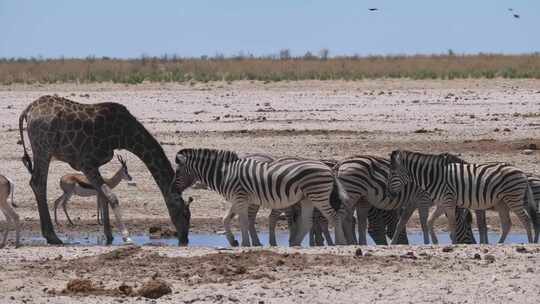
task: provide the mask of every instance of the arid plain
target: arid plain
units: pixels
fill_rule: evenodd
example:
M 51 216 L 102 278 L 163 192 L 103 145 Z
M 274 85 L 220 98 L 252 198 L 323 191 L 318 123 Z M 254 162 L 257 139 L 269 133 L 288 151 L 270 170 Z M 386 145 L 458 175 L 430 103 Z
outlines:
M 122 284 L 135 288 L 153 277 L 171 284 L 173 293 L 158 299 L 159 303 L 229 302 L 270 303 L 286 302 L 337 303 L 379 302 L 398 303 L 444 302 L 449 303 L 537 303 L 540 298 L 540 247 L 533 245 L 507 245 L 438 247 L 422 246 L 362 247 L 361 257 L 356 247 L 300 249 L 237 249 L 220 252 L 212 248 L 70 246 L 58 247 L 43 245 L 33 240 L 39 236 L 39 219 L 34 196 L 28 184 L 30 177 L 20 160 L 23 147 L 19 145 L 18 118 L 21 111 L 32 101 L 44 94 L 55 94 L 84 103 L 115 102 L 124 104 L 157 138 L 171 160 L 179 149 L 190 147 L 206 147 L 251 152 L 267 152 L 277 156 L 296 156 L 337 159 L 362 154 L 386 156 L 396 148 L 427 152 L 453 152 L 472 162 L 501 161 L 512 163 L 528 172 L 540 174 L 540 153 L 534 148 L 540 146 L 540 80 L 399 80 L 264 82 L 219 82 L 175 84 L 144 83 L 139 85 L 102 84 L 14 85 L 0 87 L 0 173 L 12 178 L 16 184 L 15 198 L 22 221 L 26 245 L 16 250 L 12 245 L 0 250 L 0 303 L 71 303 L 75 296 L 80 303 L 145 302 L 141 297 L 117 290 Z M 121 183 L 115 190 L 131 233 L 146 233 L 151 226 L 169 226 L 170 222 L 161 194 L 143 163 L 126 151 L 117 151 L 127 159 L 134 184 Z M 184 197 L 193 196 L 191 232 L 215 233 L 221 230 L 222 200 L 217 194 L 203 190 L 188 190 Z M 69 205 L 70 214 L 77 226 L 69 226 L 60 211 L 60 225 L 55 228 L 62 236 L 102 232 L 97 224 L 95 199 L 73 198 Z M 48 184 L 49 206 L 61 194 L 58 184 L 59 176 L 73 171 L 64 163 L 52 162 Z M 96 287 L 79 293 L 63 292 L 68 281 L 76 278 L 88 278 Z M 113 162 L 103 168 L 102 173 L 109 177 L 120 165 Z M 489 214 L 489 228 L 497 231 L 499 223 L 496 214 Z M 266 229 L 265 211 L 260 213 L 259 229 Z M 409 224 L 409 229 L 419 229 L 416 215 Z M 521 230 L 514 218 L 513 231 Z

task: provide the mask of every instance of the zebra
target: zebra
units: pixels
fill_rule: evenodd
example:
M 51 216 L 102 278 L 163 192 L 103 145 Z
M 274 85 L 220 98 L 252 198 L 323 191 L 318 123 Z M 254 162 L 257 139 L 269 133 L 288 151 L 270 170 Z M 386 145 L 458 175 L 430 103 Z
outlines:
M 336 230 L 336 243 L 345 244 L 343 233 L 342 220 L 330 204 L 330 198 L 332 191 L 337 191 L 340 200 L 346 200 L 346 194 L 343 190 L 340 182 L 333 174 L 332 169 L 320 161 L 308 160 L 277 160 L 271 163 L 261 162 L 251 159 L 241 159 L 237 153 L 231 151 L 210 149 L 183 149 L 176 154 L 177 171 L 185 172 L 207 185 L 211 189 L 218 192 L 228 201 L 232 203 L 231 210 L 239 215 L 242 237 L 242 246 L 250 246 L 249 237 L 249 224 L 248 211 L 249 203 L 273 209 L 278 209 L 288 207 L 300 202 L 302 207 L 301 218 L 302 222 L 300 233 L 295 236 L 294 245 L 300 245 L 302 240 L 311 228 L 313 207 L 318 208 L 331 224 L 335 224 Z M 229 225 L 226 229 L 231 230 Z
M 517 215 L 526 230 L 529 242 L 533 242 L 531 227 L 531 220 L 523 205 L 523 201 L 528 191 L 528 205 L 535 206 L 532 191 L 525 173 L 510 165 L 503 163 L 471 164 L 456 162 L 452 162 L 448 154 L 433 155 L 401 150 L 395 150 L 390 154 L 391 170 L 388 187 L 391 194 L 397 194 L 406 184 L 413 183 L 425 189 L 437 203 L 437 207 L 431 218 L 435 218 L 444 212 L 447 216 L 450 234 L 453 243 L 456 242 L 456 207 L 462 207 L 477 210 L 483 210 L 493 207 L 498 211 L 501 221 L 502 233 L 498 243 L 503 243 L 511 227 L 509 212 L 511 210 Z
M 300 215 L 301 209 L 300 203 L 295 205 L 281 209 L 272 209 L 268 217 L 269 229 L 269 242 L 270 246 L 277 246 L 275 230 L 276 225 L 281 215 L 285 214 L 288 223 L 289 233 L 289 245 L 291 245 L 297 232 L 297 221 Z M 326 219 L 317 209 L 314 209 L 313 216 L 313 226 L 310 232 L 310 245 L 323 245 L 322 237 L 324 236 L 328 245 L 333 245 Z M 262 246 L 257 234 L 255 226 L 256 217 L 259 210 L 259 205 L 250 204 L 248 208 L 249 228 L 249 232 L 253 246 Z M 253 159 L 262 162 L 271 162 L 277 159 L 267 153 L 237 153 L 241 159 Z M 187 172 L 182 172 L 182 174 L 177 174 L 178 178 L 184 178 L 177 182 L 179 190 L 183 192 L 186 188 L 193 186 L 197 182 L 193 176 L 187 176 Z M 236 241 L 234 235 L 231 230 L 226 230 L 225 234 L 228 241 L 231 246 L 235 247 L 240 244 Z M 223 219 L 224 226 L 230 227 L 230 222 L 236 215 L 230 208 Z M 331 168 L 338 162 L 331 160 L 321 160 Z M 204 189 L 208 189 L 207 185 L 198 182 L 197 188 Z M 281 160 L 299 160 L 304 158 L 290 157 L 286 157 Z
M 371 206 L 386 210 L 398 210 L 403 209 L 400 215 L 396 230 L 392 236 L 391 244 L 397 244 L 400 235 L 413 211 L 418 207 L 423 233 L 424 243 L 429 244 L 429 237 L 427 229 L 427 221 L 429 209 L 433 204 L 428 194 L 422 189 L 412 183 L 408 183 L 394 196 L 390 195 L 387 189 L 388 180 L 390 169 L 390 161 L 381 157 L 371 156 L 365 156 L 355 156 L 344 160 L 338 164 L 336 168 L 338 178 L 342 183 L 349 198 L 346 207 L 348 213 L 347 222 L 350 226 L 350 220 L 355 209 L 358 221 L 358 243 L 362 245 L 367 243 L 366 236 L 366 221 Z M 349 231 L 352 229 L 348 228 L 344 231 Z
M 534 242 L 537 243 L 540 232 L 540 222 L 538 221 L 539 217 L 538 211 L 540 211 L 538 204 L 540 203 L 540 177 L 530 173 L 526 173 L 528 181 L 532 191 L 533 201 L 536 202 L 536 205 L 529 205 L 528 200 L 530 194 L 527 190 L 526 196 L 523 203 L 529 214 L 534 225 L 534 230 L 535 234 L 534 238 Z M 481 241 L 479 242 L 484 243 L 483 238 L 487 244 L 487 228 L 485 210 L 476 210 L 476 216 L 479 228 Z M 457 223 L 457 228 L 458 230 L 457 235 L 458 243 L 464 243 L 468 244 L 471 237 L 471 235 L 463 236 L 460 242 L 460 229 L 464 230 L 468 228 L 465 226 L 460 226 L 459 217 L 458 214 Z M 482 231 L 486 232 L 485 233 L 485 237 L 482 236 Z M 474 235 L 472 241 L 471 243 L 474 244 Z M 469 233 L 467 232 L 461 232 L 464 233 Z

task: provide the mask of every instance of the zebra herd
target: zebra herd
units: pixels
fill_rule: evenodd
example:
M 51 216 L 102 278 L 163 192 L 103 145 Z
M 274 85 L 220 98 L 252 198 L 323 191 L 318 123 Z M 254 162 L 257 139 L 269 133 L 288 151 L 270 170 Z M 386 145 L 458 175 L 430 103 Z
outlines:
M 275 245 L 274 227 L 276 218 L 283 212 L 289 213 L 290 245 L 300 245 L 306 234 L 310 233 L 314 220 L 314 210 L 319 211 L 329 224 L 335 226 L 335 243 L 339 245 L 352 244 L 366 244 L 367 221 L 370 211 L 387 210 L 399 218 L 391 237 L 391 244 L 397 244 L 405 232 L 405 226 L 413 212 L 418 208 L 424 237 L 424 243 L 438 243 L 433 227 L 435 221 L 443 212 L 447 215 L 450 234 L 452 242 L 469 242 L 473 237 L 469 227 L 471 219 L 470 210 L 476 211 L 481 243 L 487 243 L 487 228 L 485 222 L 485 209 L 495 208 L 501 219 L 502 234 L 499 242 L 504 242 L 511 226 L 509 214 L 510 210 L 516 214 L 527 232 L 529 242 L 537 242 L 539 230 L 538 215 L 540 196 L 540 179 L 506 163 L 470 164 L 452 154 L 425 154 L 399 150 L 393 151 L 389 159 L 371 156 L 354 156 L 338 162 L 306 159 L 292 157 L 275 159 L 265 154 L 243 155 L 230 151 L 206 149 L 183 149 L 176 154 L 176 187 L 181 192 L 198 181 L 222 195 L 231 205 L 223 221 L 228 241 L 233 247 L 238 245 L 231 230 L 231 220 L 238 214 L 243 246 L 261 246 L 255 227 L 255 218 L 260 206 L 272 209 L 270 220 L 270 244 Z M 315 216 L 315 227 L 321 223 L 321 216 Z M 430 207 L 435 207 L 435 211 L 428 217 Z M 355 234 L 355 221 L 358 227 L 358 239 Z M 384 229 L 385 223 L 372 230 Z M 293 219 L 295 214 L 299 214 L 299 221 Z M 531 223 L 535 231 L 534 238 L 531 229 Z

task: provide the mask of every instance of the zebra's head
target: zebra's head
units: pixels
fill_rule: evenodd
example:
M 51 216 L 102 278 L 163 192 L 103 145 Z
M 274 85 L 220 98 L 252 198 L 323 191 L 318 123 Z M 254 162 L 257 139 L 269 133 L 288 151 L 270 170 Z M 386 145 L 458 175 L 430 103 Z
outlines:
M 174 182 L 176 187 L 179 192 L 183 192 L 186 189 L 192 186 L 197 180 L 193 173 L 190 172 L 186 163 L 186 157 L 183 155 L 177 154 L 176 158 L 176 162 L 177 166 L 176 168 Z
M 402 150 L 396 150 L 391 153 L 390 160 L 390 170 L 388 179 L 387 184 L 387 188 L 388 192 L 391 196 L 395 196 L 397 194 L 402 190 L 404 185 L 411 182 L 411 178 L 407 169 L 403 162 L 404 154 Z
M 223 150 L 207 149 L 182 149 L 177 153 L 175 161 L 177 165 L 175 175 L 175 183 L 178 190 L 183 191 L 191 186 L 197 181 L 213 189 L 214 185 L 210 182 L 214 180 L 213 175 L 215 174 L 222 164 L 238 160 L 239 156 L 235 152 Z

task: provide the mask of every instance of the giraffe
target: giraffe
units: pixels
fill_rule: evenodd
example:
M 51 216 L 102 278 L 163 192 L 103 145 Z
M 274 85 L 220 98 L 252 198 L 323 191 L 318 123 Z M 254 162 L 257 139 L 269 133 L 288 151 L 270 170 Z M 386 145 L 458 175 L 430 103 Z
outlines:
M 111 244 L 113 239 L 109 220 L 108 207 L 110 203 L 125 242 L 129 242 L 129 233 L 122 222 L 117 198 L 105 183 L 98 168 L 111 160 L 115 149 L 124 149 L 133 153 L 143 161 L 151 173 L 162 193 L 171 219 L 177 230 L 179 245 L 186 246 L 188 242 L 189 223 L 191 214 L 188 206 L 184 201 L 181 194 L 174 185 L 174 171 L 162 148 L 157 141 L 145 128 L 123 105 L 111 102 L 92 104 L 83 104 L 55 95 L 45 95 L 32 102 L 21 114 L 19 121 L 19 130 L 24 152 L 22 159 L 25 166 L 31 174 L 30 184 L 37 201 L 42 234 L 49 244 L 63 244 L 54 231 L 47 203 L 46 191 L 49 166 L 52 158 L 68 163 L 74 169 L 83 173 L 98 192 L 98 199 L 104 208 L 103 212 L 104 228 L 107 244 Z M 27 124 L 27 132 L 33 156 L 33 165 L 25 145 L 23 133 L 24 120 Z

